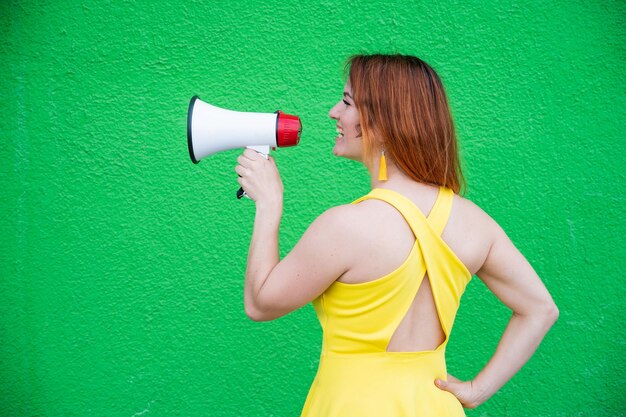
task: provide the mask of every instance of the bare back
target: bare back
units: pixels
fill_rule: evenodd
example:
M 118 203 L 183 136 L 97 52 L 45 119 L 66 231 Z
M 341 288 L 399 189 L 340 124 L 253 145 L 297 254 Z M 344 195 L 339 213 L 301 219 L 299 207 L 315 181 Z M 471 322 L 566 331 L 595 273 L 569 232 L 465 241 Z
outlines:
M 415 243 L 415 237 L 402 215 L 392 206 L 384 201 L 371 199 L 352 206 L 354 226 L 357 232 L 345 253 L 351 260 L 350 267 L 337 281 L 349 284 L 355 284 L 374 280 L 394 271 L 407 259 Z M 487 225 L 493 222 L 489 216 L 472 202 L 455 194 L 450 215 L 441 237 L 472 275 L 481 268 L 487 257 L 493 238 Z M 424 278 L 412 305 L 389 343 L 388 351 L 414 351 L 434 349 L 445 339 L 439 320 L 430 288 L 429 279 Z M 438 187 L 420 184 L 411 187 L 393 188 L 413 202 L 425 216 L 428 216 L 436 200 L 439 191 Z

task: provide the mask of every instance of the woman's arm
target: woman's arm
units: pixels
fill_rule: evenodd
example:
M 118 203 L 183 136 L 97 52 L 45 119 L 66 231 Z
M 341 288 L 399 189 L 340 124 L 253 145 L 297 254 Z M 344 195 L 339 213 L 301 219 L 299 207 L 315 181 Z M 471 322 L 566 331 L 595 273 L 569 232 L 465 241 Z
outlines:
M 527 362 L 558 317 L 558 309 L 541 280 L 527 260 L 513 244 L 501 227 L 492 220 L 490 229 L 493 234 L 492 244 L 484 264 L 476 274 L 501 301 L 511 309 L 513 313 L 493 356 L 473 380 L 469 382 L 437 381 L 439 387 L 455 394 L 466 408 L 474 408 L 487 400 L 505 384 Z
M 282 201 L 271 204 L 267 204 L 263 206 L 257 206 L 256 211 L 253 232 L 248 255 L 247 265 L 245 274 L 244 293 L 244 305 L 248 316 L 252 316 L 256 299 L 271 272 L 280 261 L 279 250 L 279 227 L 282 214 Z
M 238 181 L 249 197 L 255 201 L 256 209 L 254 226 L 245 276 L 244 291 L 244 301 L 246 312 L 250 310 L 255 298 L 272 270 L 280 262 L 278 237 L 283 205 L 283 192 L 284 188 L 273 157 L 265 158 L 255 151 L 247 148 L 237 160 L 239 165 L 235 169 L 239 176 Z
M 313 300 L 347 270 L 349 261 L 349 249 L 352 245 L 349 239 L 354 233 L 352 206 L 348 205 L 331 208 L 319 216 L 309 227 L 297 244 L 281 262 L 279 255 L 278 235 L 283 203 L 283 187 L 274 159 L 267 160 L 252 150 L 247 150 L 238 159 L 239 164 L 235 170 L 240 175 L 239 182 L 246 192 L 256 202 L 256 214 L 245 277 L 244 294 L 245 311 L 249 318 L 256 321 L 273 320 L 299 308 Z

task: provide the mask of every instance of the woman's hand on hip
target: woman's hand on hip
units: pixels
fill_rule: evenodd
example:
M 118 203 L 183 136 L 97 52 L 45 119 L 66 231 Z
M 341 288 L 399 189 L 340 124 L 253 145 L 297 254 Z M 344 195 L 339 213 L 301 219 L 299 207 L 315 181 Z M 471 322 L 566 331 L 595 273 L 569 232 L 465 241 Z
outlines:
M 448 380 L 444 381 L 439 379 L 435 379 L 435 385 L 442 390 L 447 391 L 453 394 L 465 408 L 471 409 L 475 408 L 481 404 L 480 396 L 477 389 L 473 386 L 472 381 L 462 381 L 448 374 Z
M 239 176 L 238 182 L 250 198 L 256 202 L 257 206 L 267 206 L 278 205 L 282 206 L 284 188 L 274 158 L 271 156 L 267 159 L 261 154 L 251 149 L 246 149 L 237 159 L 238 165 L 234 168 Z

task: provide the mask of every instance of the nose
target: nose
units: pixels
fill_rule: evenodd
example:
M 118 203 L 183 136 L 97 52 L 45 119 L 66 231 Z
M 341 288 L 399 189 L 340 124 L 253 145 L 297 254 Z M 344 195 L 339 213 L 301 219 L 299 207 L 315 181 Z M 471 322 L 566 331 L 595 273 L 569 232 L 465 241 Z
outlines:
M 340 115 L 339 107 L 340 103 L 338 102 L 336 105 L 331 108 L 329 112 L 329 116 L 331 119 L 338 120 Z

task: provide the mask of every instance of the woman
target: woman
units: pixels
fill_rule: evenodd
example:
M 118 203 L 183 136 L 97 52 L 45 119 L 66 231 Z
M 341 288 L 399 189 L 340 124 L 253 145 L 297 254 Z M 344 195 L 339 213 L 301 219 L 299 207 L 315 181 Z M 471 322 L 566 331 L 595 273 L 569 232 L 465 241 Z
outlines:
M 487 400 L 525 364 L 557 318 L 559 310 L 534 270 L 495 221 L 476 205 L 458 195 L 462 180 L 454 128 L 442 82 L 431 66 L 416 57 L 399 55 L 356 55 L 348 60 L 349 75 L 341 99 L 330 111 L 330 117 L 336 121 L 338 134 L 333 154 L 362 162 L 370 171 L 372 192 L 350 204 L 330 208 L 316 219 L 290 253 L 280 262 L 278 248 L 278 232 L 282 211 L 283 187 L 274 159 L 266 159 L 247 149 L 238 159 L 239 183 L 256 203 L 256 215 L 245 278 L 244 301 L 247 315 L 254 321 L 273 320 L 312 302 L 325 333 L 319 367 L 301 416 L 464 416 L 463 408 L 474 408 Z M 445 350 L 462 293 L 472 276 L 476 274 L 513 313 L 493 357 L 472 381 L 461 381 L 446 373 Z

